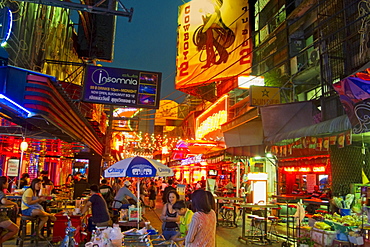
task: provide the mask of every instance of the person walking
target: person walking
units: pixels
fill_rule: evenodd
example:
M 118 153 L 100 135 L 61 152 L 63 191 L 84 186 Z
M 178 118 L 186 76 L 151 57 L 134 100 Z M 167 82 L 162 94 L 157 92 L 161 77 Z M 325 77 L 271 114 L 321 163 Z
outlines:
M 156 182 L 152 181 L 149 188 L 148 187 L 149 201 L 149 206 L 151 209 L 155 209 L 156 197 L 157 193 L 157 189 L 155 185 L 155 183 Z
M 188 229 L 188 233 L 185 239 L 185 246 L 188 247 L 198 246 L 207 247 L 216 247 L 216 216 L 215 212 L 212 208 L 213 206 L 211 202 L 212 198 L 206 191 L 202 190 L 195 190 L 192 195 L 192 210 L 195 212 L 193 216 L 190 224 Z

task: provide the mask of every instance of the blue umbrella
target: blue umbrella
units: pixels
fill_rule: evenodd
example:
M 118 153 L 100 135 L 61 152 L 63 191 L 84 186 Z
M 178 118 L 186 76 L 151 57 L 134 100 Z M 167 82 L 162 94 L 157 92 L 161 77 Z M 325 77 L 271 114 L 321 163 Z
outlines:
M 171 168 L 168 167 L 154 159 L 146 158 L 137 156 L 133 157 L 127 158 L 117 162 L 108 168 L 104 172 L 104 176 L 107 177 L 156 177 L 156 176 L 160 177 L 173 176 L 174 174 Z
M 174 174 L 172 169 L 157 161 L 153 159 L 136 156 L 137 157 L 133 157 L 127 158 L 117 162 L 108 168 L 104 172 L 104 177 L 135 177 L 139 178 L 146 177 L 154 177 L 158 176 L 160 177 L 173 176 Z M 138 178 L 137 187 L 137 208 L 140 209 L 140 181 Z M 138 229 L 139 225 L 140 217 L 138 217 Z

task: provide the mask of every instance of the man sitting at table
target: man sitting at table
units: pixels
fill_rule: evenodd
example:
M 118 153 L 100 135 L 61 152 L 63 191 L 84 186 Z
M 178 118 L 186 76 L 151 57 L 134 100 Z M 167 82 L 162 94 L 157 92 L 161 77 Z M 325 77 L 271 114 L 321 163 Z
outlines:
M 311 199 L 318 199 L 322 198 L 323 194 L 319 189 L 319 187 L 320 186 L 316 185 L 314 186 L 314 190 L 311 195 Z
M 95 184 L 94 184 L 90 186 L 90 190 L 91 196 L 83 208 L 81 212 L 81 214 L 85 214 L 91 206 L 92 208 L 92 217 L 89 218 L 89 224 L 88 228 L 91 233 L 94 228 L 94 225 L 99 227 L 110 226 L 112 225 L 112 220 L 111 220 L 106 202 L 102 196 L 99 192 L 99 186 Z
M 292 194 L 296 195 L 303 194 L 301 190 L 299 189 L 299 185 L 298 184 L 294 184 L 293 187 Z
M 131 182 L 127 180 L 127 181 L 124 182 L 124 186 L 118 190 L 117 194 L 116 195 L 112 204 L 112 208 L 115 209 L 128 209 L 128 205 L 129 207 L 131 204 L 127 198 L 128 197 L 132 198 L 135 202 L 136 204 L 137 202 L 137 197 L 131 192 L 129 188 L 131 187 Z
M 311 199 L 313 199 L 317 200 L 321 199 L 323 195 L 321 191 L 320 192 L 319 187 L 320 186 L 316 185 L 314 186 L 314 190 L 311 195 Z M 317 209 L 321 206 L 319 205 L 314 204 L 310 204 L 306 207 L 306 211 L 310 214 L 315 214 Z

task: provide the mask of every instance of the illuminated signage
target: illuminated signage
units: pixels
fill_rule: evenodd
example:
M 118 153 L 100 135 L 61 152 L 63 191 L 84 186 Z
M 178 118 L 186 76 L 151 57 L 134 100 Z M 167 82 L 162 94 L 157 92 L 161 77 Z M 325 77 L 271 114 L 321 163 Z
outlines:
M 1 46 L 4 46 L 9 38 L 11 33 L 12 25 L 13 18 L 11 10 L 9 8 L 5 7 L 5 8 L 0 9 L 0 23 L 1 21 L 0 28 L 0 40 Z
M 221 129 L 221 125 L 227 122 L 227 110 L 228 96 L 224 95 L 205 111 L 196 119 L 196 139 L 201 139 L 210 133 Z
M 156 109 L 159 108 L 159 103 L 161 80 L 162 73 L 156 72 L 152 72 L 105 67 L 95 66 L 87 66 L 83 91 L 83 101 L 91 103 L 104 104 L 108 104 L 141 108 L 152 108 Z
M 255 86 L 264 86 L 265 84 L 264 79 L 263 77 L 251 76 L 241 76 L 239 77 L 238 78 L 238 88 L 247 89 L 254 85 Z
M 181 161 L 181 165 L 187 165 L 200 163 L 204 161 L 202 158 L 202 154 L 197 155 L 192 157 L 190 157 Z
M 251 106 L 262 106 L 276 104 L 280 104 L 280 88 L 272 87 L 255 86 L 251 86 L 250 89 Z
M 316 166 L 312 168 L 310 167 L 285 167 L 283 168 L 285 172 L 300 172 L 304 173 L 311 172 L 324 172 L 326 171 L 326 167 L 324 166 Z
M 248 180 L 267 180 L 268 178 L 268 174 L 266 173 L 248 173 Z
M 241 75 L 248 75 L 250 71 L 252 59 L 252 43 L 249 19 L 249 10 L 248 1 L 240 0 L 227 1 L 211 0 L 206 1 L 202 0 L 194 0 L 186 3 L 179 7 L 178 23 L 177 58 L 176 89 L 180 89 L 192 87 L 215 81 L 225 80 L 231 78 Z

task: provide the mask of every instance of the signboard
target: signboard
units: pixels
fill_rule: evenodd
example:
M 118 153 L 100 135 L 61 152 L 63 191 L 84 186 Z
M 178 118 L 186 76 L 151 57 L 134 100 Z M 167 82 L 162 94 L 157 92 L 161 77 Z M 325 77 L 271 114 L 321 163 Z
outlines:
M 178 26 L 176 89 L 181 89 L 232 78 L 241 75 L 248 75 L 250 72 L 252 57 L 252 43 L 249 19 L 249 10 L 248 1 L 240 0 L 227 1 L 211 0 L 207 1 L 199 0 L 193 0 L 179 7 Z
M 14 177 L 18 176 L 19 164 L 19 159 L 10 159 L 8 160 L 7 171 L 7 176 L 13 176 L 11 177 L 15 176 Z
M 158 72 L 151 72 L 116 68 L 93 66 L 87 66 L 86 71 L 83 93 L 83 101 L 91 103 L 102 104 L 108 104 L 141 108 L 150 108 L 155 109 L 159 108 L 159 104 L 161 84 L 161 78 L 162 74 Z
M 263 106 L 275 104 L 280 104 L 280 88 L 276 87 L 255 86 L 251 86 L 250 89 L 251 106 Z
M 221 125 L 227 122 L 227 116 L 228 96 L 224 95 L 211 106 L 200 115 L 196 118 L 196 140 L 200 140 L 210 133 L 219 130 L 220 132 L 221 128 Z
M 316 184 L 316 174 L 307 174 L 306 180 L 307 182 L 307 191 L 308 193 L 312 193 L 314 191 L 314 187 Z

